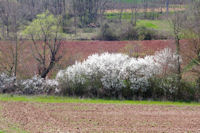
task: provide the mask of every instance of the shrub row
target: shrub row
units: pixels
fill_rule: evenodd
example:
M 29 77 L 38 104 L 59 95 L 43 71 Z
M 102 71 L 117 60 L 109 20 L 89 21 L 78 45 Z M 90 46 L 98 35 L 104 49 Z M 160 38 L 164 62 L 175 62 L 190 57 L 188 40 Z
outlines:
M 45 80 L 37 76 L 35 76 L 31 79 L 21 80 L 16 80 L 16 77 L 13 76 L 9 76 L 3 73 L 4 74 L 0 74 L 0 93 L 10 93 L 15 94 L 32 95 L 50 94 L 54 94 L 59 93 L 58 84 L 59 83 L 55 80 Z
M 80 96 L 98 97 L 117 98 L 124 98 L 131 99 L 135 97 L 138 97 L 148 92 L 153 84 L 153 78 L 176 68 L 176 63 L 177 55 L 173 53 L 171 49 L 165 49 L 159 52 L 152 56 L 147 56 L 143 58 L 131 58 L 126 55 L 122 54 L 114 54 L 104 53 L 99 55 L 97 54 L 88 57 L 88 59 L 82 62 L 78 62 L 71 66 L 66 69 L 59 72 L 56 77 L 60 84 L 62 91 L 65 95 Z M 141 97 L 147 97 L 146 95 Z
M 166 35 L 162 34 L 156 30 L 147 28 L 145 27 L 134 27 L 131 25 L 127 26 L 127 28 L 123 27 L 121 29 L 123 30 L 117 31 L 116 30 L 116 29 L 107 23 L 102 26 L 98 35 L 95 39 L 100 40 L 105 40 L 109 41 L 118 40 L 155 40 L 166 39 L 169 37 L 165 34 Z
M 109 54 L 111 53 L 96 54 L 89 56 L 88 59 L 82 62 L 77 62 L 73 65 L 69 67 L 64 70 L 59 71 L 57 75 L 55 80 L 45 80 L 35 75 L 32 79 L 20 80 L 16 80 L 16 77 L 4 74 L 0 74 L 0 93 L 7 93 L 29 95 L 54 94 L 61 94 L 71 96 L 91 97 L 100 98 L 134 99 L 172 100 L 195 101 L 200 101 L 200 90 L 195 83 L 190 83 L 183 80 L 179 81 L 176 74 L 172 74 L 176 71 L 177 66 L 176 61 L 178 56 L 173 52 L 169 49 L 165 49 L 154 54 L 156 55 L 148 56 L 142 58 L 138 58 L 130 57 L 126 55 L 122 54 Z
M 200 88 L 197 87 L 196 83 L 185 81 L 183 79 L 179 82 L 177 79 L 177 78 L 176 74 L 172 74 L 164 77 L 154 77 L 150 79 L 150 86 L 148 92 L 148 97 L 149 97 L 155 100 L 161 100 L 182 101 L 199 101 L 200 99 Z

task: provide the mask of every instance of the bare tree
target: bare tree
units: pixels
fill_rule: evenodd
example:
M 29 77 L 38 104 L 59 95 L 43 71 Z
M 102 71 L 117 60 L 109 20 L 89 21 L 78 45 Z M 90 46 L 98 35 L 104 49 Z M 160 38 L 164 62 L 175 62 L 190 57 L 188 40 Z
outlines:
M 82 24 L 87 26 L 88 25 L 92 23 L 96 24 L 95 23 L 97 22 L 98 18 L 102 16 L 105 11 L 105 10 L 107 6 L 107 2 L 108 4 L 110 0 L 73 0 L 72 2 L 73 12 L 75 17 L 77 17 L 78 16 L 80 21 L 81 21 Z
M 133 2 L 132 0 L 131 7 L 131 24 L 135 26 L 136 26 L 137 20 L 138 6 L 138 2 L 134 0 Z
M 9 38 L 10 28 L 11 22 L 10 18 L 11 20 L 11 14 L 10 16 L 11 8 L 10 1 L 8 0 L 4 0 L 0 1 L 0 16 L 2 23 L 2 25 L 6 27 L 6 30 L 3 26 L 3 37 L 5 38 Z
M 176 47 L 176 54 L 178 55 L 177 62 L 177 73 L 178 81 L 180 82 L 182 76 L 181 75 L 181 66 L 180 51 L 180 43 L 182 30 L 183 20 L 184 17 L 183 14 L 179 13 L 180 12 L 176 12 L 171 18 L 170 23 L 173 29 L 173 31 Z
M 14 48 L 10 48 L 10 53 L 13 61 L 9 62 L 12 64 L 8 65 L 10 69 L 9 71 L 14 73 L 15 76 L 17 76 L 18 62 L 18 56 L 19 45 L 21 44 L 20 39 L 21 38 L 18 32 L 19 28 L 23 21 L 24 17 L 25 16 L 23 11 L 21 5 L 15 1 L 6 0 L 2 0 L 4 1 L 1 1 L 3 5 L 4 6 L 0 8 L 0 13 L 2 17 L 1 18 L 3 22 L 4 26 L 5 24 L 7 28 L 6 32 L 7 34 L 7 36 L 3 36 L 5 40 L 11 40 L 4 43 L 11 43 L 13 44 L 9 46 Z M 15 71 L 12 71 L 13 70 Z
M 169 0 L 166 0 L 166 13 L 168 17 L 169 11 Z
M 103 22 L 103 20 L 104 14 L 106 10 L 107 8 L 108 10 L 108 7 L 112 4 L 111 0 L 101 0 L 99 4 L 99 13 L 98 17 L 100 18 L 101 26 Z
M 185 20 L 184 23 L 185 32 L 184 33 L 186 39 L 187 37 L 189 45 L 188 43 L 189 48 L 186 50 L 188 50 L 186 54 L 189 53 L 187 56 L 189 58 L 190 62 L 189 61 L 188 66 L 192 72 L 196 73 L 198 78 L 197 82 L 198 84 L 199 89 L 200 87 L 200 1 L 196 0 L 194 0 L 192 4 L 188 10 L 186 14 Z

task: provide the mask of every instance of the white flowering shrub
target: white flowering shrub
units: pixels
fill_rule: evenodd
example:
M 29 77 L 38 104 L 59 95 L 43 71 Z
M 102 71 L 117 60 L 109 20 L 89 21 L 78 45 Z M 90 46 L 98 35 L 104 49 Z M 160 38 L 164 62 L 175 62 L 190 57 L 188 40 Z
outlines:
M 0 93 L 4 93 L 13 91 L 14 87 L 16 86 L 16 82 L 14 81 L 16 81 L 16 77 L 14 76 L 8 76 L 7 74 L 3 73 L 1 74 L 0 75 Z
M 178 55 L 174 53 L 171 49 L 166 48 L 166 49 L 163 50 L 155 53 L 154 57 L 154 61 L 158 64 L 159 76 L 154 76 L 154 77 L 150 79 L 150 89 L 153 96 L 154 97 L 158 97 L 162 96 L 167 97 L 170 99 L 170 97 L 173 97 L 177 92 L 179 87 L 179 82 L 177 79 L 177 74 L 176 76 L 178 61 Z M 185 86 L 184 82 L 181 82 L 182 89 Z M 181 57 L 180 56 L 179 59 L 181 63 L 182 61 Z
M 166 48 L 164 50 L 156 52 L 154 56 L 154 58 L 155 62 L 159 64 L 161 66 L 160 69 L 160 73 L 165 74 L 170 70 L 172 69 L 176 69 L 177 65 L 177 63 L 178 55 L 173 52 L 172 49 Z M 180 58 L 180 62 L 182 62 L 181 56 Z
M 14 76 L 9 76 L 3 73 L 1 74 L 0 75 L 0 93 L 5 93 L 22 94 L 29 95 L 46 94 L 58 94 L 60 91 L 58 87 L 58 81 L 54 80 L 50 80 L 50 79 L 45 80 L 37 76 L 32 77 L 34 78 L 23 80 L 16 80 L 16 77 Z
M 58 82 L 55 80 L 46 80 L 38 76 L 34 76 L 33 78 L 25 80 L 22 80 L 20 83 L 21 92 L 17 92 L 19 93 L 29 95 L 46 94 L 52 93 L 54 94 L 58 92 L 59 91 L 58 88 Z
M 123 66 L 122 67 L 120 74 L 121 80 L 126 81 L 127 85 L 131 88 L 129 89 L 135 90 L 142 89 L 142 91 L 145 91 L 148 85 L 148 79 L 152 76 L 154 71 L 151 71 L 152 67 L 155 67 L 156 64 L 153 63 L 153 58 L 149 57 L 144 57 L 146 58 L 137 58 L 139 59 L 132 58 L 128 60 L 130 61 L 125 62 Z M 150 66 L 149 63 L 152 63 Z M 154 66 L 151 65 L 153 64 Z
M 143 58 L 130 58 L 129 56 L 122 54 L 109 54 L 111 53 L 96 54 L 89 56 L 88 59 L 82 62 L 78 62 L 64 70 L 58 72 L 56 79 L 67 89 L 71 90 L 75 92 L 81 88 L 87 92 L 92 90 L 95 91 L 99 91 L 100 89 L 104 91 L 104 93 L 109 93 L 111 96 L 121 92 L 124 88 L 128 88 L 135 91 L 139 90 L 143 92 L 147 90 L 149 84 L 148 81 L 152 76 L 157 75 L 162 73 L 163 69 L 166 65 L 170 68 L 174 68 L 174 64 L 171 63 L 178 57 L 169 49 L 165 49 L 162 51 L 158 52 L 153 56 L 147 56 Z
M 78 90 L 79 92 L 82 86 L 85 91 L 96 91 L 97 88 L 102 88 L 109 91 L 109 90 L 113 90 L 113 91 L 121 88 L 125 86 L 123 82 L 120 78 L 120 72 L 122 68 L 122 64 L 127 60 L 130 58 L 126 55 L 120 54 L 114 54 L 104 53 L 100 55 L 96 54 L 89 56 L 88 59 L 81 63 L 81 62 L 76 63 L 65 70 L 60 71 L 57 75 L 57 79 L 59 80 L 61 84 L 65 84 L 65 88 L 67 86 L 71 89 L 75 91 Z

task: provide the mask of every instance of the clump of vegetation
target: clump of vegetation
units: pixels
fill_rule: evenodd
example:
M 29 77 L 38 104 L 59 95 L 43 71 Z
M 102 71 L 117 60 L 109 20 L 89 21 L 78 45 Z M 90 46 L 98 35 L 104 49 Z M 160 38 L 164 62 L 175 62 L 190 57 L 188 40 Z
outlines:
M 101 98 L 134 99 L 143 99 L 166 100 L 170 100 L 175 101 L 179 100 L 188 101 L 198 101 L 200 97 L 199 89 L 195 83 L 190 83 L 182 79 L 181 81 L 177 78 L 176 71 L 178 65 L 177 61 L 178 55 L 174 53 L 169 49 L 165 49 L 152 56 L 147 56 L 143 58 L 137 57 L 130 57 L 126 55 L 120 54 L 113 54 L 105 53 L 100 55 L 96 54 L 91 56 L 86 60 L 82 62 L 78 62 L 64 70 L 63 70 L 58 73 L 56 78 L 59 82 L 62 94 L 72 96 L 96 97 Z
M 111 54 L 105 53 L 100 55 L 96 54 L 91 56 L 85 61 L 81 63 L 77 63 L 58 73 L 57 77 L 64 92 L 69 95 L 88 96 L 92 96 L 96 97 L 100 96 L 105 97 L 113 97 L 117 98 L 122 97 L 131 98 L 135 97 L 134 93 L 142 92 L 143 93 L 147 91 L 149 87 L 149 79 L 155 75 L 158 75 L 164 71 L 163 67 L 167 65 L 169 70 L 174 68 L 176 58 L 177 58 L 175 54 L 171 52 L 171 50 L 166 49 L 157 53 L 153 56 L 147 56 L 143 58 L 131 58 L 126 55 L 120 54 Z M 162 61 L 160 60 L 162 56 Z
M 172 75 L 165 76 L 161 77 L 161 76 L 151 78 L 150 81 L 150 86 L 151 86 L 147 94 L 151 97 L 156 100 L 168 100 L 175 101 L 179 100 L 184 101 L 199 101 L 199 97 L 200 97 L 198 88 L 196 88 L 196 84 L 192 82 L 191 83 L 186 81 L 182 79 L 180 83 L 179 82 L 177 79 L 177 75 L 172 74 Z
M 133 27 L 129 26 L 129 28 L 122 33 L 120 35 L 120 40 L 154 40 L 163 39 L 167 39 L 167 36 L 165 36 L 158 31 L 156 30 L 147 28 L 143 26 L 139 27 Z
M 58 82 L 56 80 L 52 80 L 48 79 L 46 80 L 38 76 L 34 76 L 33 78 L 29 79 L 21 80 L 17 80 L 15 76 L 9 76 L 6 74 L 2 73 L 1 75 L 0 73 L 0 93 L 6 94 L 5 93 L 9 94 L 33 95 L 50 94 L 58 94 L 59 92 L 58 86 Z
M 165 36 L 156 30 L 147 28 L 143 26 L 139 27 L 135 27 L 129 24 L 127 25 L 129 26 L 120 26 L 120 28 L 118 28 L 122 30 L 116 30 L 115 27 L 120 25 L 113 24 L 115 25 L 110 25 L 106 23 L 101 27 L 99 34 L 95 39 L 100 40 L 105 40 L 109 41 L 118 40 L 152 40 L 163 39 L 167 39 L 167 36 Z
M 109 25 L 106 23 L 101 27 L 99 34 L 96 39 L 101 40 L 105 40 L 110 41 L 117 40 L 120 38 L 116 35 L 115 30 L 116 29 L 114 29 Z
M 14 76 L 8 76 L 7 74 L 3 73 L 1 74 L 0 75 L 0 93 L 9 93 L 14 91 L 15 89 L 16 83 L 15 80 L 16 82 L 16 77 Z
M 127 28 L 126 28 L 123 30 L 122 31 L 120 34 L 120 40 L 138 40 L 138 36 L 137 29 L 131 25 L 128 25 Z

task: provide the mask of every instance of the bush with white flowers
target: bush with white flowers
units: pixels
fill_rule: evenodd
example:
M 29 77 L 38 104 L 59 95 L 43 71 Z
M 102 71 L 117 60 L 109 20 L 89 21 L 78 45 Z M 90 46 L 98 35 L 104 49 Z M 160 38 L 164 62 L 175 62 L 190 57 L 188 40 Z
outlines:
M 164 74 L 168 72 L 168 71 L 172 69 L 176 69 L 177 65 L 178 65 L 177 62 L 178 56 L 181 63 L 182 62 L 182 58 L 178 55 L 172 52 L 174 51 L 170 50 L 172 49 L 166 48 L 164 50 L 156 52 L 154 56 L 154 58 L 155 62 L 156 62 L 161 66 L 160 69 L 160 73 Z
M 126 55 L 122 54 L 109 54 L 111 53 L 96 54 L 89 56 L 88 59 L 82 62 L 78 62 L 71 66 L 66 69 L 59 72 L 58 73 L 56 78 L 59 82 L 65 89 L 69 89 L 74 90 L 79 89 L 83 87 L 82 89 L 89 91 L 93 88 L 97 91 L 101 89 L 106 93 L 110 92 L 114 94 L 121 91 L 124 88 L 128 88 L 132 90 L 137 90 L 146 91 L 148 87 L 148 80 L 153 76 L 162 73 L 164 67 L 168 66 L 168 69 L 174 68 L 174 62 L 177 58 L 177 55 L 173 53 L 170 49 L 167 48 L 162 51 L 158 52 L 152 56 L 147 56 L 143 58 L 132 58 Z
M 54 94 L 59 93 L 60 90 L 58 88 L 58 81 L 54 80 L 50 80 L 50 79 L 45 80 L 41 78 L 38 76 L 34 76 L 34 77 L 30 79 L 20 80 L 16 80 L 16 77 L 14 76 L 8 76 L 7 74 L 3 73 L 1 74 L 0 75 L 0 93 L 6 93 L 21 94 L 30 95 L 47 94 Z
M 46 80 L 38 76 L 33 76 L 35 77 L 30 78 L 32 79 L 22 80 L 20 83 L 21 92 L 19 93 L 30 95 L 46 94 L 52 93 L 56 93 L 57 89 L 58 90 L 57 86 L 58 88 L 58 82 L 55 80 L 50 80 L 48 79 Z
M 0 75 L 0 93 L 13 91 L 14 87 L 15 85 L 16 87 L 16 83 L 15 80 L 16 82 L 16 77 L 14 76 L 8 76 L 7 74 L 3 73 L 1 74 Z

